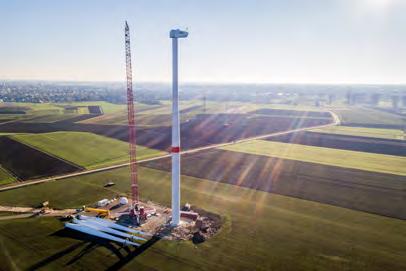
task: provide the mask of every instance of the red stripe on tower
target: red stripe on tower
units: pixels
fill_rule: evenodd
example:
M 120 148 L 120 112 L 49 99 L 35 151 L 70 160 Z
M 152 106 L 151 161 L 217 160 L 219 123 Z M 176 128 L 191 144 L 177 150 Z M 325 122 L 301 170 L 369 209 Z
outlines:
M 177 147 L 173 146 L 171 149 L 171 153 L 180 153 L 180 148 L 178 145 Z

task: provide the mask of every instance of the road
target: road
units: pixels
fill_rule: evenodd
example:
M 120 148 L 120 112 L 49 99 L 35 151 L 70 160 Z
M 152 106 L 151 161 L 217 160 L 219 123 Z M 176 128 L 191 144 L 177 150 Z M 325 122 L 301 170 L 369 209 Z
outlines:
M 181 151 L 181 154 L 185 154 L 194 153 L 201 151 L 213 149 L 230 145 L 249 141 L 261 139 L 288 134 L 291 133 L 326 127 L 339 125 L 340 121 L 339 117 L 333 112 L 329 111 L 332 115 L 334 120 L 332 123 L 324 125 L 309 127 L 302 128 L 279 132 L 267 134 L 259 136 L 248 138 L 230 142 L 211 145 L 184 151 Z M 114 165 L 96 169 L 88 170 L 46 178 L 18 183 L 13 184 L 0 188 L 0 192 L 8 190 L 15 189 L 27 186 L 53 181 L 84 175 L 125 167 L 130 165 L 130 163 L 124 163 L 122 164 Z M 172 155 L 168 154 L 166 155 L 160 156 L 137 161 L 137 163 L 141 163 L 170 157 Z
M 0 206 L 0 212 L 9 212 L 14 214 L 7 216 L 0 216 L 0 220 L 5 220 L 21 218 L 25 218 L 37 215 L 46 216 L 61 216 L 72 215 L 76 213 L 76 209 L 71 209 L 55 210 L 48 208 L 45 209 L 39 208 L 23 207 L 9 206 Z

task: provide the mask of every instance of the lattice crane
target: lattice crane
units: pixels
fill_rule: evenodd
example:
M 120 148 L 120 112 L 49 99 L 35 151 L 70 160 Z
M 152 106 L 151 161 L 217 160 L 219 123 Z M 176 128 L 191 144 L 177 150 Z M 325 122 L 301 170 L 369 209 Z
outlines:
M 126 63 L 126 71 L 127 93 L 127 100 L 128 122 L 129 148 L 130 160 L 131 182 L 131 186 L 132 200 L 133 208 L 138 202 L 138 181 L 137 176 L 136 153 L 136 135 L 135 116 L 133 88 L 132 79 L 131 51 L 130 42 L 130 32 L 129 27 L 127 22 L 125 22 L 125 41 Z

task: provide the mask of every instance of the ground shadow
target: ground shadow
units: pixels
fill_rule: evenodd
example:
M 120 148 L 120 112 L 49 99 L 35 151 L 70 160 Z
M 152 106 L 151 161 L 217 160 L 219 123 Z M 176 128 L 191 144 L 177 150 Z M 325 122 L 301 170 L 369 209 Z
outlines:
M 75 239 L 81 241 L 81 242 L 72 245 L 40 261 L 31 266 L 26 270 L 37 270 L 44 267 L 53 262 L 63 257 L 72 253 L 79 248 L 83 247 L 80 251 L 73 256 L 64 266 L 68 266 L 73 264 L 82 258 L 82 257 L 91 252 L 98 247 L 104 247 L 106 248 L 116 255 L 119 261 L 106 269 L 109 270 L 118 270 L 130 261 L 145 251 L 162 238 L 154 235 L 151 239 L 144 243 L 139 247 L 135 248 L 119 245 L 114 242 L 75 231 L 73 230 L 65 228 L 51 234 L 50 236 L 55 236 Z
M 155 235 L 149 240 L 143 244 L 139 247 L 128 253 L 128 254 L 106 270 L 110 271 L 119 270 L 129 262 L 147 250 L 157 242 L 162 239 L 161 238 L 161 237 L 157 235 Z

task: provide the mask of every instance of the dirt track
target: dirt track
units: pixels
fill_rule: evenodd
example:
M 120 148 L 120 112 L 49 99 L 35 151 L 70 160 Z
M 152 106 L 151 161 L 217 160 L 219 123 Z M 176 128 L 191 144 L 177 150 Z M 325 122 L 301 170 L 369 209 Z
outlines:
M 54 210 L 55 209 L 45 209 L 45 212 L 41 214 L 42 209 L 40 208 L 23 207 L 9 206 L 0 206 L 0 212 L 5 212 L 16 213 L 18 214 L 7 216 L 0 216 L 0 220 L 4 220 L 29 217 L 40 214 L 43 216 L 62 216 L 71 215 L 77 212 L 76 211 L 75 209 Z

